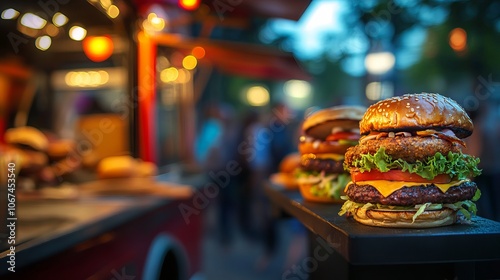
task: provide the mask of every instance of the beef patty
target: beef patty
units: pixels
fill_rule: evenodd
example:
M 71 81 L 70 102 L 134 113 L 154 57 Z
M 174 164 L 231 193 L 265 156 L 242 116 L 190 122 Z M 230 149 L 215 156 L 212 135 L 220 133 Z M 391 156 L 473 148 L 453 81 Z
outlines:
M 450 188 L 444 193 L 439 188 L 433 184 L 425 186 L 426 185 L 408 187 L 404 187 L 394 192 L 387 197 L 382 196 L 377 189 L 370 185 L 359 182 L 359 185 L 353 182 L 347 189 L 346 193 L 350 200 L 359 203 L 368 203 L 401 206 L 410 206 L 429 202 L 432 203 L 439 203 L 443 204 L 448 203 L 453 203 L 472 199 L 476 191 L 477 187 L 475 183 L 471 181 L 466 181 L 461 184 Z

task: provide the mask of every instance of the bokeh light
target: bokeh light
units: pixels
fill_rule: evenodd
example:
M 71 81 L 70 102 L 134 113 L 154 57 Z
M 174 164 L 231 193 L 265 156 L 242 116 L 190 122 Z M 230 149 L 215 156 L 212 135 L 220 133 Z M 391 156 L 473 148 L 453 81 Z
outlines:
M 248 88 L 245 95 L 246 96 L 246 100 L 250 106 L 263 106 L 268 104 L 270 100 L 270 96 L 268 90 L 262 86 L 253 86 L 249 88 Z
M 202 59 L 206 54 L 206 52 L 204 48 L 200 46 L 197 46 L 193 48 L 191 54 L 198 59 Z
M 145 31 L 152 33 L 161 31 L 165 28 L 166 24 L 166 20 L 161 17 L 160 17 L 155 13 L 149 13 L 147 17 L 143 22 L 142 25 Z
M 84 39 L 86 37 L 87 31 L 85 28 L 78 26 L 74 26 L 70 28 L 69 33 L 69 37 L 74 40 L 76 41 L 80 41 Z
M 193 70 L 197 65 L 197 61 L 196 57 L 192 55 L 185 56 L 182 62 L 183 67 L 188 70 Z
M 52 41 L 50 37 L 48 36 L 40 36 L 42 37 L 38 37 L 35 42 L 35 46 L 39 49 L 43 51 L 47 50 L 51 45 Z
M 102 70 L 97 71 L 71 71 L 65 74 L 65 82 L 67 86 L 74 87 L 97 87 L 105 85 L 109 80 L 109 72 Z
M 89 59 L 95 62 L 99 62 L 103 61 L 107 59 L 112 55 L 114 47 L 112 39 L 108 36 L 90 36 L 85 38 L 83 42 L 83 48 L 84 52 Z
M 20 21 L 21 25 L 34 29 L 41 29 L 46 25 L 47 21 L 44 19 L 32 13 L 27 13 L 22 16 Z
M 63 14 L 59 12 L 58 12 L 53 15 L 52 20 L 53 24 L 58 27 L 64 26 L 68 21 L 68 18 Z
M 388 52 L 380 52 L 376 53 L 371 53 L 366 56 L 365 61 L 365 66 L 368 72 L 372 74 L 379 75 L 384 74 L 393 68 L 395 61 L 395 57 L 392 53 Z
M 287 96 L 294 98 L 303 99 L 309 97 L 312 89 L 310 83 L 306 81 L 300 80 L 288 80 L 284 85 L 284 91 Z
M 110 18 L 114 18 L 119 17 L 117 16 L 121 13 L 120 12 L 119 8 L 115 5 L 111 5 L 107 10 L 107 13 Z
M 190 11 L 192 11 L 198 8 L 200 4 L 200 0 L 179 0 L 179 6 L 184 9 Z
M 160 72 L 160 80 L 165 83 L 171 82 L 175 81 L 178 77 L 179 76 L 179 72 L 177 68 L 173 67 L 170 67 L 165 69 Z
M 14 19 L 18 17 L 19 13 L 17 10 L 10 8 L 5 10 L 4 10 L 1 15 L 1 18 L 4 19 Z
M 454 28 L 449 34 L 449 44 L 452 49 L 459 52 L 465 50 L 467 45 L 467 34 L 465 30 L 461 28 Z

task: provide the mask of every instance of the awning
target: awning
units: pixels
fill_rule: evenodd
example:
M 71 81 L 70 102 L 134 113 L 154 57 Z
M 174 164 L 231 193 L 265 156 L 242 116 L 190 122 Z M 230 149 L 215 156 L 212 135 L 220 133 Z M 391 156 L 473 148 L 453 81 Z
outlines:
M 202 5 L 209 9 L 211 14 L 221 20 L 220 24 L 224 24 L 224 19 L 231 18 L 237 18 L 239 19 L 256 17 L 273 18 L 280 18 L 293 20 L 297 21 L 308 7 L 312 0 L 230 0 L 202 0 Z M 178 0 L 136 0 L 134 1 L 140 10 L 153 4 L 177 6 Z
M 216 40 L 202 39 L 191 39 L 176 35 L 168 34 L 163 34 L 154 36 L 154 38 L 158 45 L 174 48 L 186 54 L 190 53 L 194 47 L 199 46 L 204 48 L 206 53 L 205 57 L 200 62 L 201 64 L 205 63 L 209 63 L 224 73 L 260 79 L 279 80 L 295 79 L 310 80 L 311 76 L 304 70 L 291 53 L 285 52 L 274 48 L 261 45 Z

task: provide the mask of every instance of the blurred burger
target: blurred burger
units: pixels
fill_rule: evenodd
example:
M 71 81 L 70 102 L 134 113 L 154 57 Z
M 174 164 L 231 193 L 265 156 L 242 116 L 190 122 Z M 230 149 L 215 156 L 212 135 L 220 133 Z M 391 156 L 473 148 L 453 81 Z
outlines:
M 305 200 L 316 202 L 341 202 L 340 197 L 344 194 L 343 191 L 349 179 L 349 175 L 343 168 L 344 154 L 348 148 L 357 144 L 359 139 L 359 122 L 365 112 L 366 108 L 358 106 L 337 106 L 314 112 L 305 119 L 302 126 L 303 134 L 300 138 L 298 147 L 301 155 L 300 170 L 296 174 L 301 193 Z
M 47 152 L 48 156 L 51 161 L 59 161 L 64 159 L 71 155 L 73 151 L 75 151 L 76 147 L 76 143 L 74 140 L 66 139 L 54 139 L 50 141 L 49 142 Z
M 479 159 L 461 152 L 465 144 L 461 139 L 472 134 L 473 124 L 466 112 L 453 100 L 437 94 L 423 93 L 420 94 L 408 94 L 383 100 L 369 107 L 360 123 L 360 132 L 362 136 L 357 146 L 348 149 L 345 159 L 345 166 L 350 172 L 352 181 L 346 186 L 347 199 L 338 215 L 348 214 L 362 224 L 384 227 L 398 227 L 421 228 L 449 225 L 457 222 L 457 211 L 468 219 L 477 211 L 474 202 L 481 195 L 475 183 L 469 179 L 480 174 L 478 167 Z
M 6 131 L 4 136 L 6 144 L 9 144 L 9 150 L 19 155 L 20 161 L 21 174 L 32 174 L 38 172 L 48 164 L 47 150 L 48 148 L 48 140 L 44 133 L 36 128 L 28 126 L 11 128 Z
M 22 127 L 10 128 L 5 133 L 5 142 L 23 149 L 45 153 L 47 151 L 49 143 L 47 137 L 39 130 L 33 127 L 27 126 Z
M 284 159 L 280 162 L 279 169 L 278 173 L 271 174 L 270 179 L 272 183 L 282 186 L 287 189 L 298 189 L 298 184 L 296 179 L 295 174 L 300 165 L 300 161 L 301 157 L 299 153 L 292 153 L 283 158 Z

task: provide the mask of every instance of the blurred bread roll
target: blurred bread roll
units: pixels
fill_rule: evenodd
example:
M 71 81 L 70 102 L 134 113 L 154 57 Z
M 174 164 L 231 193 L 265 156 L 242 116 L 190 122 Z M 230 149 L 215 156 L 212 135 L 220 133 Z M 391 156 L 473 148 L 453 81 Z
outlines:
M 157 175 L 158 169 L 155 163 L 138 160 L 130 156 L 126 155 L 124 156 L 118 156 L 108 157 L 103 159 L 98 163 L 97 168 L 97 174 L 99 179 L 114 178 L 144 177 L 149 177 Z
M 126 156 L 118 156 L 108 157 L 103 159 L 98 163 L 96 171 L 98 178 L 102 179 L 115 178 L 122 178 L 133 177 L 135 174 L 136 166 L 136 162 L 134 158 L 128 155 Z
M 47 137 L 39 130 L 33 127 L 27 126 L 22 127 L 8 129 L 5 133 L 4 137 L 6 143 L 13 145 L 17 145 L 21 147 L 25 146 L 34 150 L 42 152 L 46 152 L 48 148 L 49 143 Z

